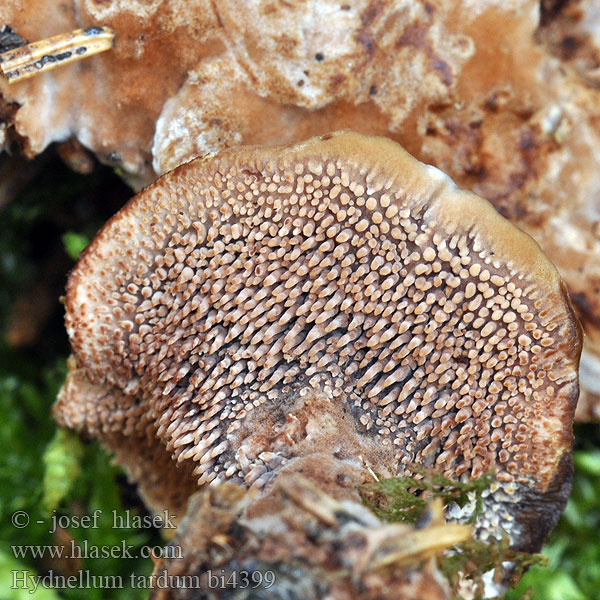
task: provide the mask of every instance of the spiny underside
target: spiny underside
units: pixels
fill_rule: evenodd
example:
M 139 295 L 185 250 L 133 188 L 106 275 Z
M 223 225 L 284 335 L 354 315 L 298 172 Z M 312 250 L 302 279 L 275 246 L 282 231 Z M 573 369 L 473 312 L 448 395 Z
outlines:
M 580 335 L 558 276 L 531 239 L 507 223 L 484 200 L 457 189 L 441 172 L 418 163 L 391 141 L 341 132 L 289 147 L 230 151 L 184 165 L 141 193 L 105 227 L 83 256 L 68 283 L 67 323 L 76 359 L 88 382 L 105 390 L 96 401 L 94 434 L 102 438 L 110 428 L 134 431 L 141 414 L 166 452 L 185 465 L 193 465 L 198 483 L 244 476 L 244 464 L 230 440 L 258 406 L 276 406 L 302 387 L 316 388 L 348 408 L 361 435 L 378 436 L 398 465 L 427 464 L 454 478 L 477 477 L 492 468 L 507 490 L 519 483 L 538 494 L 562 486 L 565 475 L 559 466 L 570 448 Z M 64 393 L 56 409 L 59 420 L 67 424 L 74 405 Z M 130 399 L 119 407 L 102 408 L 117 397 Z
M 472 0 L 357 0 L 348 4 L 332 0 L 273 4 L 272 0 L 166 0 L 159 2 L 40 1 L 6 0 L 0 4 L 0 30 L 4 24 L 26 41 L 102 23 L 118 32 L 118 42 L 110 52 L 15 86 L 0 83 L 7 110 L 0 118 L 0 145 L 22 147 L 30 158 L 52 143 L 73 135 L 102 161 L 118 167 L 136 187 L 154 179 L 152 164 L 159 175 L 193 157 L 240 145 L 285 143 L 301 140 L 329 129 L 350 128 L 395 139 L 423 161 L 436 165 L 461 185 L 492 201 L 501 213 L 533 236 L 557 267 L 568 285 L 587 336 L 580 378 L 585 393 L 578 406 L 579 420 L 600 419 L 600 262 L 600 229 L 597 212 L 599 147 L 598 32 L 593 0 L 566 2 Z

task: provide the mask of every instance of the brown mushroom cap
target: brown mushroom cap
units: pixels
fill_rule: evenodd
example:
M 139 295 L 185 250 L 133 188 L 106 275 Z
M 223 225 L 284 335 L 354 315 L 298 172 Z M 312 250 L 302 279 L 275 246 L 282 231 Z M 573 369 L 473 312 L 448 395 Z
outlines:
M 152 429 L 157 445 L 189 471 L 192 464 L 198 484 L 246 475 L 245 459 L 231 442 L 248 421 L 260 436 L 258 414 L 267 415 L 305 386 L 317 388 L 352 417 L 352 429 L 372 440 L 389 458 L 393 475 L 413 463 L 428 464 L 454 478 L 475 478 L 494 467 L 498 483 L 488 501 L 495 515 L 481 527 L 491 531 L 517 517 L 510 530 L 517 544 L 538 546 L 564 505 L 569 485 L 572 419 L 578 391 L 577 372 L 582 337 L 558 273 L 531 238 L 499 215 L 487 201 L 457 188 L 441 171 L 418 162 L 393 141 L 342 131 L 284 147 L 246 147 L 191 162 L 166 175 L 139 194 L 103 228 L 81 258 L 68 282 L 66 322 L 77 364 L 87 381 L 98 389 L 91 407 L 79 384 L 67 385 L 56 408 L 58 420 L 106 439 L 108 429 L 135 434 Z M 527 512 L 530 524 L 519 521 Z M 500 504 L 508 507 L 497 517 Z

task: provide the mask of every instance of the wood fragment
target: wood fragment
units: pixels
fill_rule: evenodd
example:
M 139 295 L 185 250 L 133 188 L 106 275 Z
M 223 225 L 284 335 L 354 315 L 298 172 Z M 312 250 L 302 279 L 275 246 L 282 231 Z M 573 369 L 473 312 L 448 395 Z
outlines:
M 113 48 L 114 31 L 107 27 L 92 26 L 85 29 L 79 29 L 15 48 L 0 54 L 0 71 L 7 79 L 9 83 L 18 82 L 61 65 L 66 64 Z

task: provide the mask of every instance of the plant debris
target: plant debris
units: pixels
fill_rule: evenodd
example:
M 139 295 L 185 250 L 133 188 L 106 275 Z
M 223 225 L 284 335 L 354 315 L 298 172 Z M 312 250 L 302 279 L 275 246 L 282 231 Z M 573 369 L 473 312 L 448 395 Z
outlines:
M 475 480 L 462 482 L 450 479 L 432 470 L 416 465 L 412 465 L 413 475 L 380 480 L 361 488 L 362 502 L 381 519 L 390 522 L 402 522 L 419 525 L 428 523 L 431 518 L 431 507 L 436 502 L 442 502 L 446 508 L 455 503 L 461 508 L 471 502 L 475 502 L 475 509 L 468 522 L 472 524 L 483 511 L 483 494 L 494 482 L 494 474 L 490 472 Z M 548 558 L 538 553 L 521 552 L 511 547 L 507 534 L 500 540 L 485 541 L 470 539 L 455 546 L 437 559 L 439 568 L 456 594 L 464 581 L 469 579 L 473 584 L 474 599 L 484 598 L 484 575 L 492 571 L 494 584 L 508 583 L 512 589 L 517 586 L 526 570 L 531 566 L 548 567 Z M 456 596 L 457 600 L 461 600 L 461 596 Z

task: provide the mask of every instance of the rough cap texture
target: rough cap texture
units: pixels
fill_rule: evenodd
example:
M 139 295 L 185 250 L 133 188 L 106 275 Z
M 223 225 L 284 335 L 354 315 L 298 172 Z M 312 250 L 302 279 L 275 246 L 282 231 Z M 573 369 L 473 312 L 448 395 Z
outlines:
M 232 477 L 258 479 L 264 484 L 286 459 L 264 446 L 256 464 L 244 454 L 238 433 L 251 422 L 250 438 L 281 407 L 315 389 L 352 419 L 342 430 L 374 441 L 388 459 L 388 474 L 396 474 L 412 462 L 431 465 L 452 477 L 477 477 L 494 466 L 501 489 L 494 502 L 547 504 L 542 515 L 533 515 L 535 525 L 552 524 L 565 501 L 581 335 L 558 274 L 534 241 L 499 215 L 484 199 L 457 189 L 446 175 L 415 160 L 392 141 L 342 131 L 288 147 L 244 148 L 185 164 L 140 193 L 100 231 L 70 276 L 67 292 L 67 325 L 77 363 L 55 409 L 59 422 L 90 432 L 114 447 L 108 432 L 155 436 L 156 444 L 200 484 Z M 144 465 L 136 455 L 133 476 L 146 486 L 140 470 L 153 471 L 153 462 Z M 365 461 L 379 461 L 377 453 L 366 449 Z M 336 443 L 336 427 L 330 427 L 330 448 Z M 160 504 L 148 486 L 150 500 Z M 494 531 L 498 522 L 484 525 Z

